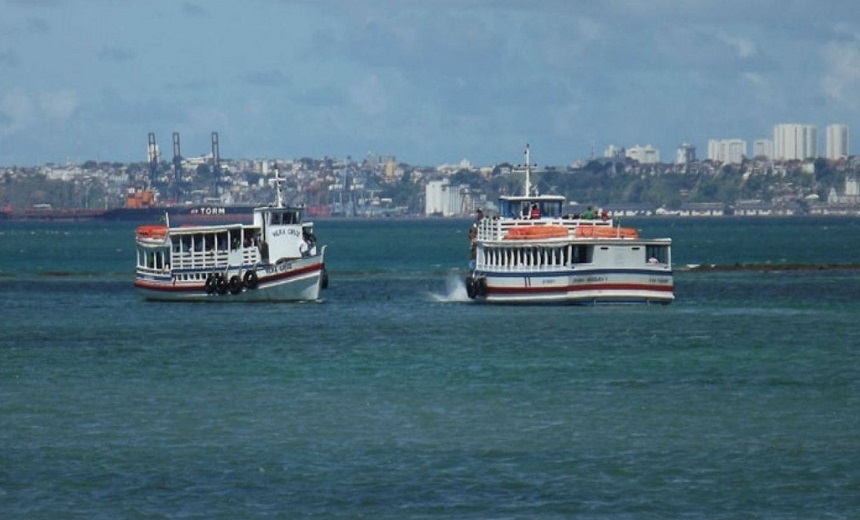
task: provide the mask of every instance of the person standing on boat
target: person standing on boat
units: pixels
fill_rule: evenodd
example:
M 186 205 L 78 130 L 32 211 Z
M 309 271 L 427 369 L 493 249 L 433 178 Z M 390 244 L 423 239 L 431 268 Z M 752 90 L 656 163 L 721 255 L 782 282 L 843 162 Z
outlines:
M 582 218 L 590 220 L 595 218 L 595 214 L 592 208 L 592 206 L 588 206 L 586 211 L 583 213 Z
M 539 208 L 537 204 L 532 204 L 531 210 L 530 213 L 530 219 L 535 220 L 540 219 L 541 217 L 541 213 Z
M 483 217 L 483 213 L 481 209 L 477 209 L 475 216 L 475 220 L 469 230 L 470 248 L 470 268 L 474 269 L 475 265 L 477 246 L 476 239 L 477 241 L 478 227 Z

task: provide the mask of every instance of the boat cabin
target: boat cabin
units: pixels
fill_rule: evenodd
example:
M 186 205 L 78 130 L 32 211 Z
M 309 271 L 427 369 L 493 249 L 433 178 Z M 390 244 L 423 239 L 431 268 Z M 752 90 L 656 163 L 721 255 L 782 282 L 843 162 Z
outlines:
M 503 196 L 499 198 L 499 214 L 500 218 L 522 219 L 549 218 L 561 218 L 563 214 L 564 197 L 559 195 L 545 195 L 543 196 Z
M 662 239 L 653 239 L 646 242 L 626 243 L 622 240 L 605 245 L 598 240 L 583 240 L 581 244 L 564 241 L 555 243 L 550 241 L 538 244 L 528 243 L 500 242 L 481 249 L 477 255 L 477 269 L 488 269 L 499 271 L 545 272 L 547 270 L 568 270 L 583 266 L 608 266 L 614 268 L 634 268 L 648 266 L 671 266 L 670 242 Z
M 316 244 L 312 223 L 302 223 L 302 208 L 267 207 L 255 209 L 253 225 L 193 226 L 186 227 L 142 226 L 137 229 L 137 269 L 150 273 L 186 272 L 192 281 L 197 276 L 204 278 L 213 270 L 272 263 L 316 254 Z

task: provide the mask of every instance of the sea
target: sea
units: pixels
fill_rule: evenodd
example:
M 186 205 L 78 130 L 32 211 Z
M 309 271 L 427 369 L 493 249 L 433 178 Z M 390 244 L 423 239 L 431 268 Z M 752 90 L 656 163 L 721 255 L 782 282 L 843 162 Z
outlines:
M 258 518 L 481 519 L 848 519 L 860 517 L 860 218 L 799 218 L 631 219 L 622 223 L 648 237 L 672 237 L 677 301 L 665 306 L 490 306 L 469 302 L 463 285 L 468 259 L 468 219 L 319 220 L 315 236 L 326 245 L 330 285 L 320 302 L 269 304 L 163 303 L 145 301 L 133 290 L 134 223 L 0 222 L 0 517 L 7 519 L 254 519 Z M 733 269 L 692 269 L 712 265 Z

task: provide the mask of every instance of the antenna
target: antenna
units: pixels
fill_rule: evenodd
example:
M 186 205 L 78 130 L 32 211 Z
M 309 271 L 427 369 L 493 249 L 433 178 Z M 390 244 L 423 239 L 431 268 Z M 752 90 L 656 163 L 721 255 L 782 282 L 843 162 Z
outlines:
M 176 200 L 179 201 L 181 195 L 182 169 L 182 161 L 180 147 L 180 136 L 178 132 L 173 132 L 173 152 L 174 186 Z
M 281 208 L 283 207 L 283 197 L 281 187 L 281 182 L 280 180 L 278 163 L 275 161 L 274 168 L 275 175 L 276 195 L 276 207 Z
M 148 133 L 148 157 L 150 174 L 149 183 L 149 187 L 153 187 L 157 179 L 159 162 L 159 154 L 154 131 Z
M 525 176 L 524 195 L 529 196 L 531 191 L 530 180 L 531 167 L 530 158 L 530 147 L 527 142 L 524 154 L 525 156 L 525 163 L 526 167 Z

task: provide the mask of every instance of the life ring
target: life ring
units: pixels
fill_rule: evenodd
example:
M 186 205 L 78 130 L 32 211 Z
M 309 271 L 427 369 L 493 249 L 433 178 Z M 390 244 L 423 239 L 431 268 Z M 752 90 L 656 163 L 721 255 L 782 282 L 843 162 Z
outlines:
M 229 290 L 231 294 L 237 294 L 241 292 L 243 288 L 243 282 L 241 278 L 237 275 L 233 275 L 229 280 L 228 287 L 229 285 Z
M 217 275 L 217 289 L 218 293 L 222 295 L 226 294 L 229 288 L 228 282 L 226 278 L 222 273 Z
M 255 289 L 258 284 L 258 276 L 255 270 L 250 270 L 245 273 L 243 278 L 245 287 L 249 289 Z
M 481 277 L 476 279 L 475 284 L 475 291 L 477 296 L 487 296 L 487 283 L 485 277 Z
M 475 298 L 477 294 L 476 290 L 475 279 L 470 276 L 466 278 L 465 284 L 467 292 L 467 296 L 471 299 Z
M 206 294 L 213 294 L 217 288 L 217 284 L 216 275 L 210 274 L 207 278 L 204 286 Z

